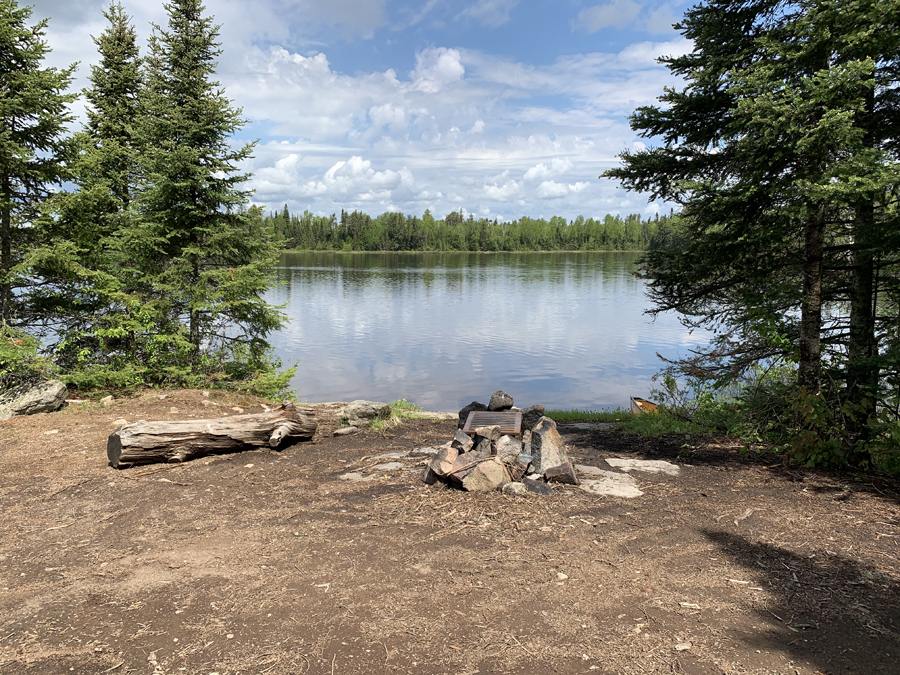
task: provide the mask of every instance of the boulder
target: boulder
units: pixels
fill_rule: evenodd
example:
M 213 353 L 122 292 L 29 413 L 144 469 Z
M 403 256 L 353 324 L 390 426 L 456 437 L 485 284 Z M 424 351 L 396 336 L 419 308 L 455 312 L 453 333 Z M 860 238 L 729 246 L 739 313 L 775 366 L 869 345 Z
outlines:
M 457 478 L 459 474 L 475 465 L 483 457 L 473 450 L 467 453 L 459 454 L 446 474 Z
M 342 427 L 337 429 L 333 432 L 333 436 L 343 436 L 355 434 L 359 431 L 359 428 L 355 426 L 350 426 L 346 427 Z
M 33 385 L 21 385 L 0 393 L 0 420 L 5 420 L 17 415 L 29 415 L 38 413 L 53 412 L 60 410 L 65 404 L 67 393 L 66 385 L 58 380 L 51 380 Z
M 481 438 L 474 447 L 473 451 L 477 456 L 482 458 L 493 456 L 493 444 L 489 438 Z
M 462 428 L 464 427 L 470 413 L 474 411 L 486 411 L 488 408 L 484 404 L 474 401 L 461 409 L 458 414 L 459 414 L 458 428 Z
M 546 482 L 557 482 L 572 485 L 579 485 L 579 481 L 575 474 L 575 470 L 571 462 L 567 461 L 557 466 L 548 468 L 544 475 Z
M 519 454 L 510 470 L 511 478 L 516 481 L 522 478 L 527 472 L 532 460 L 532 456 L 523 452 Z
M 474 444 L 474 442 L 470 436 L 458 428 L 456 431 L 453 441 L 451 441 L 451 445 L 461 453 L 467 452 L 471 450 Z
M 519 482 L 512 482 L 505 484 L 502 488 L 502 492 L 509 495 L 514 496 L 524 496 L 527 492 L 527 488 L 523 483 Z
M 362 400 L 358 400 L 350 403 L 345 407 L 341 413 L 341 421 L 350 426 L 367 427 L 373 420 L 387 418 L 391 412 L 389 404 Z
M 504 435 L 499 438 L 495 444 L 495 453 L 497 458 L 509 466 L 513 466 L 516 462 L 517 457 L 522 453 L 522 442 L 512 436 Z
M 479 427 L 475 429 L 476 442 L 480 442 L 481 439 L 487 439 L 493 442 L 498 440 L 501 436 L 501 427 L 498 425 L 491 425 L 493 426 Z
M 528 478 L 526 478 L 521 481 L 525 486 L 527 491 L 533 493 L 545 496 L 552 496 L 554 493 L 551 487 L 544 482 L 535 480 Z
M 459 454 L 456 448 L 444 446 L 439 448 L 431 460 L 429 466 L 433 472 L 439 476 L 446 476 L 450 473 Z
M 544 415 L 545 409 L 543 405 L 533 405 L 521 411 L 522 413 L 522 424 L 523 434 L 525 430 L 532 430 Z
M 522 434 L 523 450 L 524 454 L 531 454 L 531 446 L 532 430 L 523 430 Z
M 497 390 L 492 395 L 488 407 L 488 411 L 505 411 L 511 409 L 514 404 L 513 398 L 508 394 L 501 390 Z
M 568 458 L 563 440 L 556 427 L 556 423 L 550 418 L 542 417 L 532 432 L 531 445 L 532 462 L 535 472 L 543 475 L 549 468 L 558 466 L 568 461 Z
M 433 485 L 439 481 L 439 477 L 432 469 L 430 465 L 427 465 L 424 469 L 420 477 L 420 480 L 427 485 Z
M 503 465 L 498 461 L 493 459 L 481 463 L 474 467 L 462 481 L 462 486 L 465 490 L 475 492 L 486 492 L 495 490 L 501 487 L 509 481 L 508 475 Z

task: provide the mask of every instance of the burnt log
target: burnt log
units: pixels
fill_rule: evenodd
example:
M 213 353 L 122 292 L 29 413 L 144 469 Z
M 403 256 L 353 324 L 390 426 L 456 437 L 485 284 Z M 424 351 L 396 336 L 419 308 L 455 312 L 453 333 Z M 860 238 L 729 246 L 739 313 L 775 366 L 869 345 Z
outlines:
M 299 441 L 312 439 L 318 426 L 315 412 L 312 408 L 298 407 L 288 401 L 268 412 L 201 420 L 194 420 L 138 422 L 121 426 L 109 436 L 107 447 L 108 460 L 113 468 L 125 468 L 132 465 L 164 462 L 177 463 L 204 456 L 226 454 L 263 447 L 280 448 Z

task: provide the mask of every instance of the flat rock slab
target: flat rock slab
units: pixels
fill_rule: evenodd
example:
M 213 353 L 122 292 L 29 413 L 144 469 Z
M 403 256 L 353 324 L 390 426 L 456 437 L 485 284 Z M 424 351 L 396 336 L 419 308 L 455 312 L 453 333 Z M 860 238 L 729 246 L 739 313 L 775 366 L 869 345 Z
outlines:
M 591 494 L 627 498 L 634 498 L 644 495 L 639 489 L 635 480 L 631 475 L 614 472 L 602 471 L 600 474 L 594 474 L 595 478 L 581 480 L 579 488 Z
M 332 435 L 336 437 L 341 436 L 345 436 L 354 434 L 358 432 L 360 428 L 353 426 L 349 426 L 347 427 L 342 427 L 334 431 Z
M 352 472 L 343 474 L 339 478 L 343 480 L 354 482 L 362 482 L 374 480 L 378 477 L 372 475 L 367 475 L 357 472 Z
M 439 448 L 424 446 L 426 447 L 418 447 L 411 450 L 409 452 L 410 455 L 426 456 L 431 456 L 435 455 Z
M 408 456 L 409 452 L 388 452 L 372 457 L 372 461 L 393 460 L 397 460 L 402 459 Z
M 626 472 L 634 470 L 650 473 L 662 473 L 673 476 L 678 476 L 680 473 L 680 467 L 674 464 L 661 460 L 646 460 L 632 459 L 606 458 L 605 460 L 611 467 L 619 469 Z
M 388 471 L 404 468 L 406 466 L 401 462 L 389 462 L 376 465 L 372 467 L 373 470 Z

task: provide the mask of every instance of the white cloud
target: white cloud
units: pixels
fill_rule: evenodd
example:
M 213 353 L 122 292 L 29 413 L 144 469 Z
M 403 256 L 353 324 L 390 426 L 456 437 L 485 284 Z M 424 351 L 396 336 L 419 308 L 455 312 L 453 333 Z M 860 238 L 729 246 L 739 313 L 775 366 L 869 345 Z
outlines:
M 647 32 L 655 34 L 673 33 L 672 26 L 683 18 L 683 13 L 676 7 L 672 5 L 663 5 L 649 12 L 646 19 L 643 22 L 643 27 Z
M 424 50 L 416 55 L 416 69 L 409 74 L 416 89 L 426 93 L 436 93 L 445 85 L 461 80 L 465 72 L 465 67 L 460 63 L 460 50 L 441 47 Z
M 612 0 L 608 2 L 584 9 L 578 15 L 578 23 L 592 33 L 608 27 L 617 27 L 621 28 L 632 24 L 638 17 L 642 9 L 640 4 L 631 0 Z
M 573 168 L 573 162 L 567 157 L 563 158 L 553 158 L 550 163 L 549 167 L 543 162 L 533 166 L 526 171 L 523 178 L 527 181 L 539 180 L 553 176 L 558 176 L 564 174 Z
M 519 3 L 519 0 L 478 0 L 464 9 L 455 17 L 458 19 L 467 18 L 475 20 L 487 27 L 499 27 L 504 25 L 509 22 L 511 10 Z

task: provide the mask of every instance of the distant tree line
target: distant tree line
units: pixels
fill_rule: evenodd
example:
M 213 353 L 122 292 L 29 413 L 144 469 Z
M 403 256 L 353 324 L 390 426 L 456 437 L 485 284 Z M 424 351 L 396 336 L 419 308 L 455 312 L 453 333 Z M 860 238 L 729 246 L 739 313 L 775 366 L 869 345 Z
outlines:
M 340 216 L 317 216 L 307 211 L 299 215 L 290 213 L 286 205 L 282 211 L 266 216 L 266 224 L 283 239 L 288 248 L 304 250 L 389 251 L 530 251 L 563 250 L 643 251 L 668 249 L 675 245 L 679 216 L 671 214 L 644 219 L 637 213 L 625 216 L 607 215 L 601 219 L 578 217 L 571 221 L 556 215 L 548 220 L 525 217 L 509 222 L 466 216 L 461 212 L 452 212 L 442 219 L 436 219 L 427 209 L 421 217 L 399 213 L 388 212 L 374 218 L 359 211 L 342 211 Z

